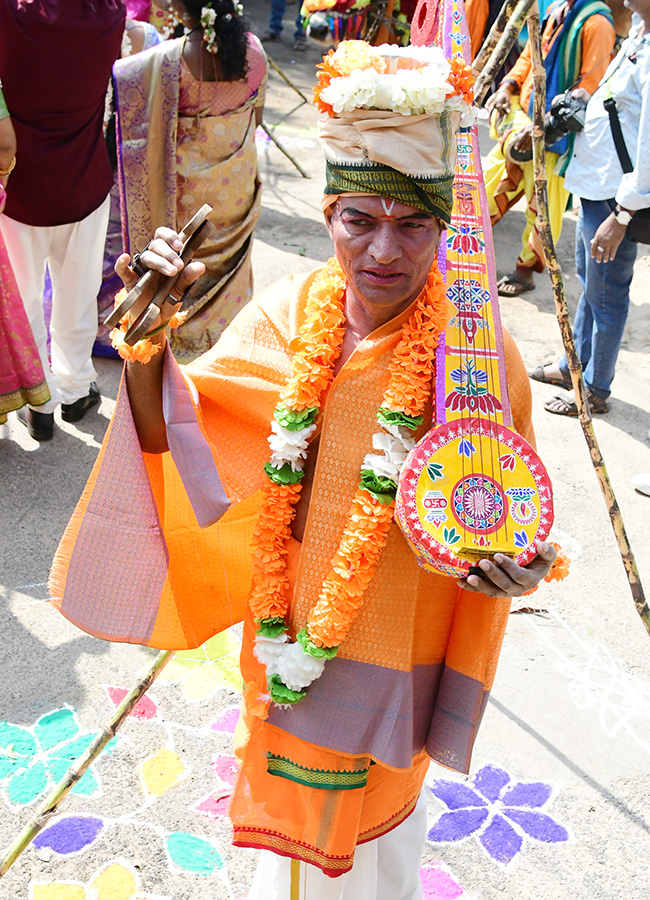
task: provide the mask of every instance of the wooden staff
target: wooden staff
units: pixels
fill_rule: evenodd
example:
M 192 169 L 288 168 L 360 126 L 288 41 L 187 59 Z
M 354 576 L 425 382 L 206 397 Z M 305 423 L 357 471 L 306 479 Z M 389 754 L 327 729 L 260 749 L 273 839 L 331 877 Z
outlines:
M 538 213 L 537 224 L 553 289 L 557 317 L 568 362 L 581 424 L 600 486 L 603 494 L 637 611 L 649 635 L 650 633 L 650 609 L 647 604 L 633 553 L 628 540 L 621 512 L 616 499 L 596 437 L 590 413 L 582 371 L 571 329 L 561 269 L 558 262 L 550 226 L 545 159 L 544 126 L 546 99 L 546 77 L 542 57 L 539 15 L 537 9 L 528 16 L 528 25 L 532 56 L 534 94 L 533 149 L 534 172 Z
M 516 6 L 517 0 L 505 0 L 503 5 L 473 63 L 473 73 L 476 78 L 479 75 L 495 48 Z
M 309 103 L 308 99 L 302 92 L 289 78 L 286 74 L 272 58 L 267 53 L 267 59 L 272 67 L 281 77 L 300 97 L 304 103 Z
M 61 802 L 107 745 L 113 738 L 122 724 L 174 655 L 174 651 L 168 650 L 158 653 L 152 665 L 129 694 L 124 698 L 109 721 L 81 756 L 77 758 L 49 795 L 45 799 L 27 824 L 7 849 L 0 863 L 0 879 L 47 823 L 57 812 Z
M 292 163 L 304 178 L 310 178 L 310 177 L 291 154 L 287 150 L 274 135 L 267 125 L 262 121 L 260 126 L 271 140 Z
M 538 0 L 519 0 L 489 59 L 483 68 L 474 85 L 475 106 L 482 106 L 487 93 L 499 70 L 503 65 L 530 12 Z

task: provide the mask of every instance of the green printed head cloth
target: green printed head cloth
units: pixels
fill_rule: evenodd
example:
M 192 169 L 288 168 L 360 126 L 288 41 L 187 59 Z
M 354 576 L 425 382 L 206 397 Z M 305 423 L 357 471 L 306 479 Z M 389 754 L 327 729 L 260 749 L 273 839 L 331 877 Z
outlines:
M 318 106 L 324 114 L 319 123 L 319 138 L 326 160 L 326 184 L 323 208 L 329 206 L 339 194 L 359 193 L 384 196 L 439 217 L 449 224 L 452 210 L 452 187 L 456 155 L 456 137 L 463 115 L 469 113 L 469 106 L 462 94 L 456 93 L 451 67 L 439 48 L 398 48 L 391 45 L 372 47 L 361 41 L 345 41 L 324 60 L 316 93 Z

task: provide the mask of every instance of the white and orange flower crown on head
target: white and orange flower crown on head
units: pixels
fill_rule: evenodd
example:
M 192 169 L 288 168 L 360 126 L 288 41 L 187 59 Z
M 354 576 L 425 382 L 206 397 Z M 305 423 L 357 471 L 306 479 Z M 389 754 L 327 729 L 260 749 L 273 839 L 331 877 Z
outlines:
M 457 134 L 460 127 L 473 121 L 471 68 L 460 58 L 447 59 L 439 47 L 400 47 L 389 45 L 374 47 L 363 41 L 344 41 L 324 58 L 318 73 L 319 83 L 315 89 L 315 103 L 323 114 L 319 126 L 319 137 L 327 165 L 326 196 L 352 192 L 387 196 L 450 221 Z

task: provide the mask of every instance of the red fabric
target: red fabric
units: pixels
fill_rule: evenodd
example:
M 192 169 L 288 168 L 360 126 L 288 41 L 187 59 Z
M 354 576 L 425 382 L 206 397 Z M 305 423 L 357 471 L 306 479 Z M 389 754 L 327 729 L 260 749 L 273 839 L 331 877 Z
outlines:
M 30 226 L 53 226 L 82 220 L 101 204 L 111 188 L 113 178 L 102 131 L 105 97 L 113 62 L 119 56 L 126 10 L 120 0 L 103 0 L 93 3 L 88 0 L 0 0 L 0 77 L 17 138 L 17 158 L 5 211 L 6 215 Z

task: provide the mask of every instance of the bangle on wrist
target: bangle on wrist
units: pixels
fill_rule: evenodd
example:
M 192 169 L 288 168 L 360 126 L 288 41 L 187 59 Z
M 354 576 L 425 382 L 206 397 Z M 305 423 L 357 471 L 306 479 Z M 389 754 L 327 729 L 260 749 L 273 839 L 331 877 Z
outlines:
M 14 156 L 8 167 L 4 169 L 0 169 L 0 176 L 3 177 L 8 175 L 12 172 L 15 167 L 16 163 L 16 156 Z
M 500 84 L 497 91 L 505 91 L 511 95 L 517 91 L 519 87 L 518 83 L 513 79 L 505 78 Z

